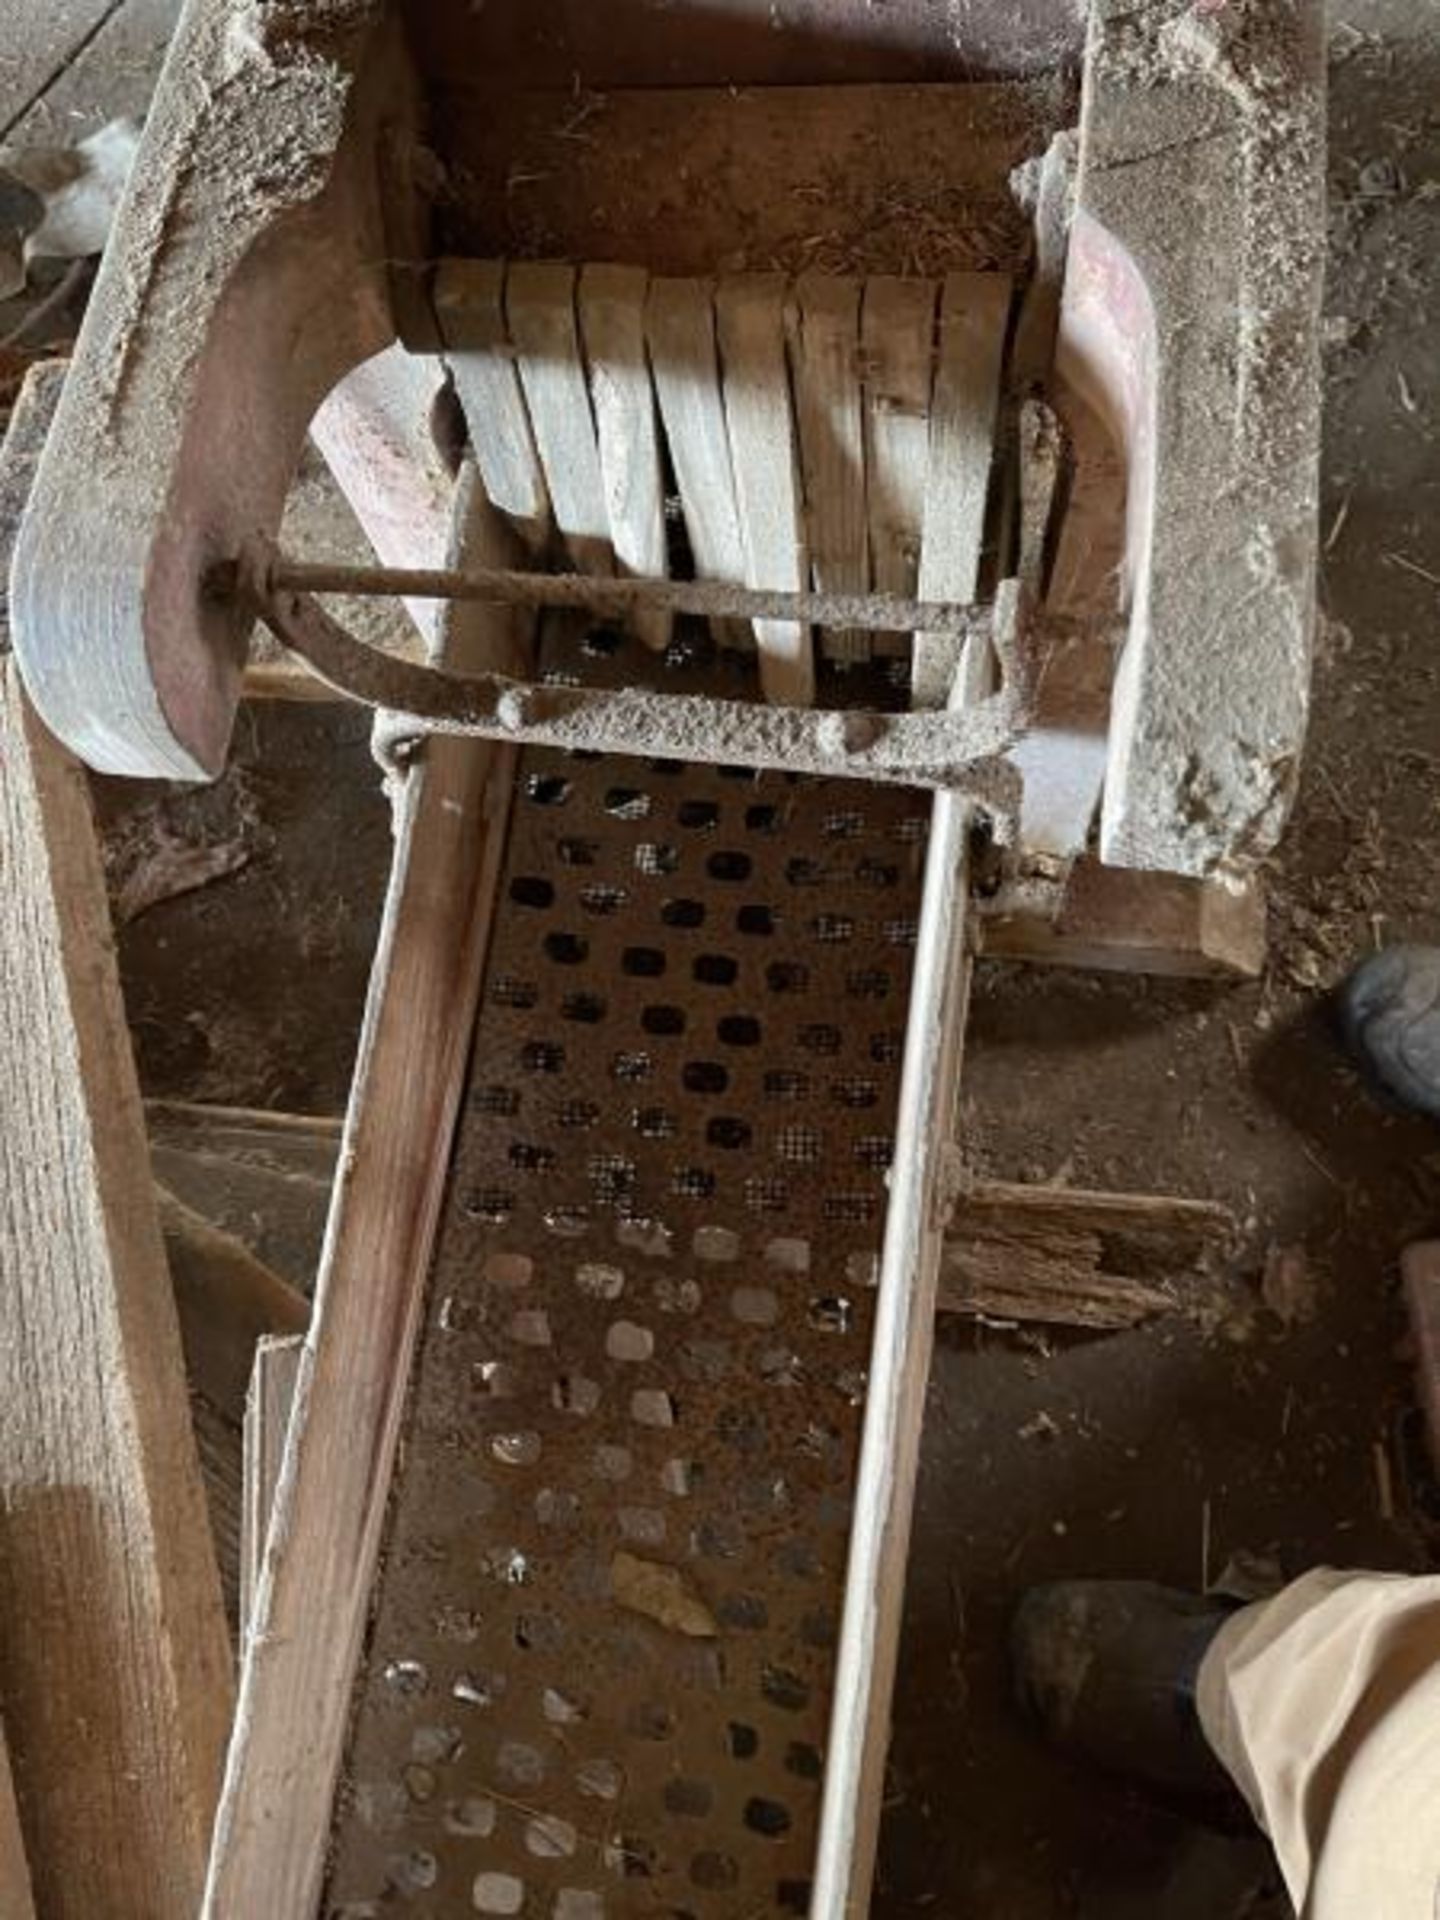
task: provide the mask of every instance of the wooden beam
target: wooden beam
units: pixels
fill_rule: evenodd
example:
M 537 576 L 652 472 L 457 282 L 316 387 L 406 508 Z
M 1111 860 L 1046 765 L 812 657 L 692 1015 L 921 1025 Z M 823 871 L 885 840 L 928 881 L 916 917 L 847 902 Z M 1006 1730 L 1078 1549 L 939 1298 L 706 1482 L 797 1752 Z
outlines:
M 1263 970 L 1266 951 L 1266 908 L 1263 884 L 1253 876 L 1236 883 L 1107 867 L 1090 858 L 1077 863 L 1067 880 L 1057 908 L 1053 898 L 1045 908 L 1000 900 L 981 906 L 978 923 L 981 954 L 985 957 L 1106 971 L 1202 978 L 1254 978 Z
M 65 1920 L 103 1910 L 117 1920 L 191 1920 L 198 1902 L 232 1699 L 229 1648 L 196 1457 L 175 1309 L 150 1179 L 145 1129 L 116 971 L 103 876 L 83 774 L 34 716 L 0 632 L 0 967 L 0 1192 L 5 1193 L 6 1229 L 0 1236 L 0 1622 L 0 1687 L 40 1910 Z M 60 379 L 42 367 L 20 397 L 0 465 L 33 462 Z M 14 531 L 12 484 L 0 481 L 0 578 L 4 578 Z
M 396 851 L 362 1033 L 337 1189 L 271 1522 L 255 1591 L 236 1714 L 203 1911 L 212 1920 L 246 1914 L 309 1915 L 319 1897 L 355 1671 L 366 1620 L 476 1005 L 513 779 L 513 751 L 461 740 L 431 739 L 406 776 L 397 804 Z M 471 606 L 451 663 L 459 669 L 503 660 L 513 632 L 509 614 Z M 507 543 L 480 490 L 461 486 L 456 560 L 493 561 Z

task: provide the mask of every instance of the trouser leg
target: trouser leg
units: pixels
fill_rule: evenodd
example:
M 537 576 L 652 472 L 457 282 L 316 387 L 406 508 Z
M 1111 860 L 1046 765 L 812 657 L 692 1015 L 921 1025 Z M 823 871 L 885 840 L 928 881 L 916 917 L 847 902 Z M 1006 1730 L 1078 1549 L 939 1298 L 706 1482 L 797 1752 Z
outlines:
M 1440 1920 L 1440 1579 L 1315 1570 L 1267 1601 L 1241 1609 L 1223 1626 L 1201 1663 L 1196 1698 L 1205 1735 L 1245 1796 L 1272 1843 L 1301 1920 Z

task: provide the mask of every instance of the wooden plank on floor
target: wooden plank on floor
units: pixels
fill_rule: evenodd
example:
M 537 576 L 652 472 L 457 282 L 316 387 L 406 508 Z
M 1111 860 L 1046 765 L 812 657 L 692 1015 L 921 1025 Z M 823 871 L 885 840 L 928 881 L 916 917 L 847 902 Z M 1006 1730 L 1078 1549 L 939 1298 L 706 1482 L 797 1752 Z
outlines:
M 660 411 L 697 577 L 741 584 L 745 581 L 745 556 L 738 515 L 716 345 L 712 286 L 705 280 L 652 278 L 646 313 L 647 342 Z M 752 646 L 749 628 L 740 621 L 711 621 L 712 632 L 723 645 Z
M 482 742 L 435 738 L 412 766 L 398 801 L 396 852 L 360 1043 L 337 1190 L 253 1609 L 203 1911 L 208 1920 L 252 1914 L 309 1915 L 319 1897 L 355 1669 L 361 1647 L 469 1045 L 513 780 L 514 751 Z M 462 671 L 468 666 L 517 667 L 510 610 L 473 603 L 445 663 Z M 452 565 L 504 565 L 512 543 L 479 491 L 461 484 Z
M 931 401 L 918 584 L 919 598 L 966 603 L 976 598 L 994 450 L 997 411 L 1012 288 L 1009 276 L 995 273 L 957 273 L 946 277 L 941 294 L 937 365 Z M 954 641 L 939 634 L 916 634 L 912 670 L 912 706 L 944 706 L 959 657 Z
M 304 1347 L 304 1336 L 265 1335 L 256 1343 L 243 1427 L 242 1488 L 239 1561 L 240 1583 L 239 1610 L 242 1634 L 248 1633 L 284 1454 Z
M 1199 1276 L 1211 1260 L 1232 1244 L 1238 1223 L 1228 1209 L 1212 1201 L 1170 1195 L 1127 1194 L 977 1180 L 957 1202 L 946 1240 L 937 1304 L 940 1310 L 1101 1331 L 1120 1329 L 1175 1310 L 1182 1302 L 1176 1284 Z
M 491 503 L 504 515 L 532 556 L 542 554 L 552 529 L 549 497 L 507 330 L 504 309 L 504 264 L 499 261 L 446 259 L 439 264 L 433 302 L 448 365 L 465 418 L 476 463 Z
M 579 315 L 612 544 L 618 574 L 657 579 L 669 573 L 664 517 L 664 493 L 653 389 L 645 347 L 645 306 L 649 275 L 641 268 L 593 264 L 582 268 L 579 287 Z M 661 650 L 670 639 L 671 619 L 663 613 L 642 612 L 632 622 L 638 635 L 652 649 Z
M 144 1123 L 116 970 L 105 886 L 83 773 L 33 715 L 0 629 L 0 978 L 0 1191 L 5 1197 L 5 1231 L 0 1236 L 0 1631 L 0 1697 L 26 1821 L 37 1907 L 63 1920 L 104 1912 L 116 1920 L 192 1920 L 199 1896 L 232 1699 L 229 1647 L 196 1456 L 174 1301 L 152 1191 Z M 26 384 L 0 459 L 0 579 L 6 578 L 18 504 L 12 469 L 29 466 L 44 435 L 60 377 L 45 367 Z
M 861 346 L 865 393 L 865 462 L 872 585 L 877 591 L 913 596 L 916 590 L 923 528 L 938 289 L 935 281 L 874 275 L 865 282 L 861 315 Z
M 801 592 L 809 581 L 786 353 L 785 308 L 787 282 L 781 274 L 727 276 L 717 284 L 715 300 L 727 429 L 748 586 Z M 811 628 L 797 621 L 755 621 L 762 690 L 771 702 L 810 705 L 815 695 Z
M 593 575 L 611 575 L 614 565 L 604 483 L 577 328 L 575 304 L 575 269 L 561 263 L 521 263 L 511 265 L 506 275 L 505 306 L 509 336 L 517 355 L 522 388 L 557 525 L 576 571 Z
M 804 493 L 806 534 L 813 585 L 821 593 L 867 592 L 870 584 L 869 547 L 866 517 L 864 408 L 860 371 L 860 284 L 856 279 L 809 273 L 795 283 L 790 310 L 791 367 Z M 869 657 L 869 636 L 856 630 L 826 629 L 819 638 L 826 658 L 853 660 Z

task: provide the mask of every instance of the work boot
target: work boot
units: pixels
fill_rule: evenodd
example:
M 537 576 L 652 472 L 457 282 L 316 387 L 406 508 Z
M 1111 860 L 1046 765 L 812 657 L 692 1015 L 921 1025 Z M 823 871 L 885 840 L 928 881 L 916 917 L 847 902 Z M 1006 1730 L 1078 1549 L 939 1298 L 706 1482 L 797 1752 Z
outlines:
M 1440 948 L 1403 944 L 1372 955 L 1355 968 L 1339 990 L 1338 1005 L 1343 1030 L 1353 1054 L 1372 1078 L 1407 1109 L 1440 1119 Z
M 1144 1581 L 1078 1580 L 1033 1587 L 1022 1598 L 1011 1625 L 1012 1662 L 1020 1703 L 1058 1747 L 1115 1773 L 1129 1775 L 1164 1791 L 1213 1796 L 1234 1794 L 1230 1779 L 1204 1739 L 1195 1704 L 1195 1684 L 1202 1658 L 1233 1605 Z

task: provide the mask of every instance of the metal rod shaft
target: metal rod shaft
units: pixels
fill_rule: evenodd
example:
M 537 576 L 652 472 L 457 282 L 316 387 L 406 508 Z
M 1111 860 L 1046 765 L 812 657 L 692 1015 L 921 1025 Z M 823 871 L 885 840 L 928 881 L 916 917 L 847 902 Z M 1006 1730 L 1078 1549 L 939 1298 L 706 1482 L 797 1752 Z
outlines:
M 277 554 L 267 564 L 263 583 L 273 592 L 474 600 L 578 609 L 618 619 L 649 610 L 709 617 L 797 621 L 829 628 L 890 632 L 924 631 L 964 636 L 985 630 L 986 616 L 979 606 L 914 600 L 886 594 L 800 593 L 747 588 L 723 582 L 596 578 L 588 576 L 497 570 L 450 570 L 368 567 L 302 562 Z M 234 592 L 243 576 L 243 567 L 218 570 L 214 583 L 220 591 Z

